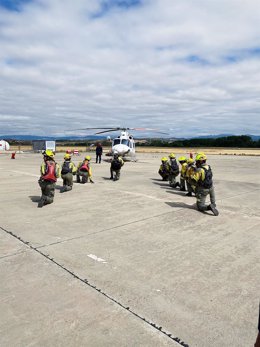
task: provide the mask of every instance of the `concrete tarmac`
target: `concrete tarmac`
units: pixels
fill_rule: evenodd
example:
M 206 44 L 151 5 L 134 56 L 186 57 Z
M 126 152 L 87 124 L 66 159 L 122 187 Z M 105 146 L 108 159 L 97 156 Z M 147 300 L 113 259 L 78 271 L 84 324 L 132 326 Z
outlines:
M 161 181 L 157 172 L 162 154 L 139 154 L 137 163 L 126 163 L 122 169 L 120 181 L 110 181 L 109 163 L 105 162 L 98 164 L 91 162 L 95 184 L 74 184 L 72 192 L 60 193 L 62 181 L 58 180 L 53 204 L 37 209 L 37 204 L 41 194 L 38 184 L 39 168 L 43 157 L 39 154 L 23 153 L 17 154 L 15 160 L 10 160 L 10 154 L 0 154 L 0 193 L 1 199 L 0 222 L 0 346 L 24 347 L 29 346 L 98 346 L 143 346 L 238 347 L 253 346 L 257 332 L 260 268 L 259 264 L 260 244 L 259 240 L 260 220 L 260 158 L 240 156 L 209 156 L 208 162 L 213 169 L 217 204 L 220 213 L 218 217 L 196 211 L 195 197 L 186 197 L 184 192 L 169 187 L 168 183 Z M 62 164 L 63 154 L 56 154 L 56 161 Z M 77 164 L 86 153 L 72 159 Z

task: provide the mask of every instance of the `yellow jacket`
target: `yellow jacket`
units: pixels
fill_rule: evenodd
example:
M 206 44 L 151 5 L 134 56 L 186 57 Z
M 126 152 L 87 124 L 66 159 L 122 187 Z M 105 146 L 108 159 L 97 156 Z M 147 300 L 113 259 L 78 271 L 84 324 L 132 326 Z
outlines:
M 170 167 L 168 162 L 165 162 L 165 164 L 161 164 L 159 168 L 159 172 L 164 172 L 169 173 L 170 171 Z
M 188 165 L 187 168 L 185 175 L 185 178 L 188 180 L 194 175 L 197 169 L 192 165 Z
M 182 165 L 181 163 L 181 177 L 184 178 L 185 178 L 188 164 L 187 163 L 183 163 Z
M 194 182 L 198 183 L 200 181 L 204 181 L 205 179 L 205 170 L 203 169 L 204 167 L 207 171 L 209 168 L 209 166 L 205 164 L 198 168 L 196 170 L 193 174 L 192 173 L 190 177 Z
M 120 157 L 118 158 L 121 163 L 121 168 L 124 164 L 124 160 Z

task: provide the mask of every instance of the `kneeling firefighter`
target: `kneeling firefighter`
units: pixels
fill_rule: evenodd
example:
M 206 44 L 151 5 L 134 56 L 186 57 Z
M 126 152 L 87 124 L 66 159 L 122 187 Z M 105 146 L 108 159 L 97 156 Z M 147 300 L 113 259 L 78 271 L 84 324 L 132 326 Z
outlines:
M 38 207 L 42 207 L 47 204 L 51 204 L 52 203 L 54 199 L 56 182 L 58 177 L 60 177 L 60 170 L 59 165 L 55 162 L 54 158 L 54 154 L 51 150 L 47 150 L 43 153 L 44 157 L 44 161 L 41 166 L 40 170 L 41 176 L 38 182 L 41 188 L 42 194 L 41 198 L 38 204 Z
M 192 193 L 195 193 L 195 185 L 192 185 L 191 176 L 196 172 L 196 168 L 194 159 L 193 158 L 189 158 L 188 160 L 187 158 L 187 169 L 185 174 L 185 178 L 187 187 L 188 193 L 186 193 L 186 196 L 192 196 Z
M 68 153 L 66 153 L 64 157 L 64 162 L 62 166 L 61 172 L 61 176 L 63 180 L 63 190 L 62 188 L 61 192 L 66 192 L 72 190 L 73 182 L 73 175 L 75 175 L 77 170 L 77 169 L 73 162 L 71 162 L 71 155 Z
M 181 156 L 178 160 L 181 165 L 181 169 L 180 182 L 180 191 L 186 191 L 185 183 L 185 179 L 187 167 L 187 158 L 185 156 Z
M 88 179 L 91 183 L 95 183 L 94 182 L 92 179 L 92 170 L 90 166 L 90 162 L 91 158 L 90 156 L 86 156 L 84 160 L 78 164 L 77 173 L 77 183 L 82 183 L 84 184 L 88 182 Z
M 122 167 L 124 164 L 124 162 L 122 158 L 116 153 L 115 153 L 111 162 L 110 171 L 110 179 L 113 179 L 114 181 L 119 180 L 120 176 L 120 172 Z
M 167 157 L 162 157 L 161 160 L 161 164 L 159 168 L 159 171 L 158 172 L 160 176 L 161 176 L 163 181 L 168 181 L 169 177 L 169 175 L 170 171 Z
M 179 166 L 177 162 L 176 157 L 174 153 L 172 153 L 169 155 L 169 159 L 170 159 L 168 163 L 169 171 L 169 185 L 174 188 L 175 188 L 180 185 L 178 184 L 180 183 L 176 182 L 176 178 L 179 174 Z
M 206 164 L 207 156 L 203 153 L 198 153 L 195 159 L 196 161 L 196 170 L 191 176 L 191 181 L 196 187 L 197 209 L 202 212 L 209 210 L 211 210 L 216 217 L 219 213 L 216 207 L 214 187 L 213 184 L 213 176 L 212 171 L 210 166 Z M 206 198 L 209 194 L 210 198 L 210 204 L 206 206 Z

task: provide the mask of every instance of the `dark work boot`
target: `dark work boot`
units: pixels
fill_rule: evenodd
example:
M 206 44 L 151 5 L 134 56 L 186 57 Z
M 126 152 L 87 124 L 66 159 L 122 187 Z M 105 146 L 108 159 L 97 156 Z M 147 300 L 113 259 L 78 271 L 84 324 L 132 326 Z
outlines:
M 38 203 L 38 208 L 42 208 L 46 203 L 46 198 L 42 197 Z
M 180 187 L 180 186 L 179 182 L 176 182 L 174 186 L 174 188 Z
M 208 207 L 208 209 L 212 211 L 215 216 L 218 216 L 219 214 L 218 210 L 217 210 L 216 206 L 213 205 L 215 204 L 210 204 Z
M 184 195 L 191 197 L 192 196 L 192 192 L 189 192 Z

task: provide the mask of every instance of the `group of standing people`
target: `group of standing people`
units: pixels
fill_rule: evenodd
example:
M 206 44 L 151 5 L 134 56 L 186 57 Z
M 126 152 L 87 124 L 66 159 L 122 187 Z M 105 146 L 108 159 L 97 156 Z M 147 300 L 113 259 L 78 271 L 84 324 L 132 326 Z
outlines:
M 216 217 L 219 213 L 216 207 L 215 194 L 213 182 L 213 174 L 210 165 L 207 164 L 207 156 L 203 153 L 197 153 L 195 160 L 192 158 L 187 158 L 184 156 L 179 157 L 178 162 L 174 153 L 170 153 L 169 158 L 165 157 L 161 158 L 161 164 L 158 172 L 162 178 L 163 181 L 169 181 L 169 185 L 174 188 L 180 187 L 180 191 L 186 191 L 186 186 L 188 191 L 185 196 L 191 196 L 195 194 L 197 201 L 197 209 L 202 212 L 211 210 Z M 209 194 L 210 200 L 210 204 L 206 206 L 206 199 Z M 177 177 L 180 173 L 180 181 L 177 183 Z

